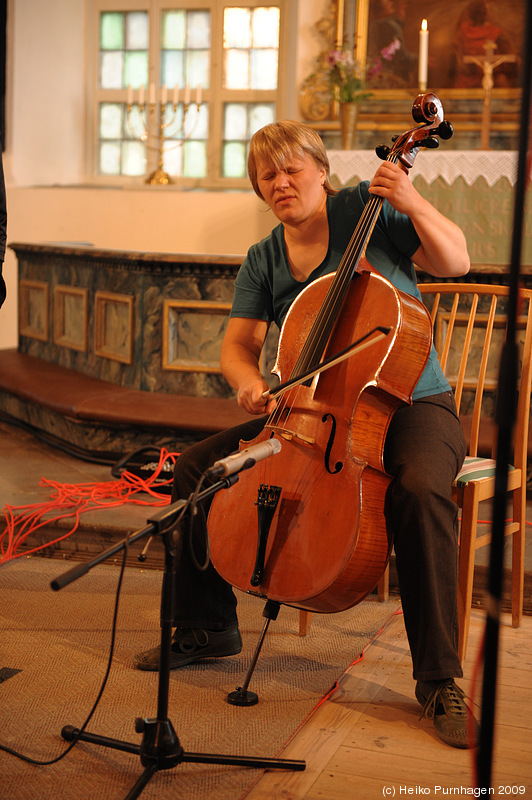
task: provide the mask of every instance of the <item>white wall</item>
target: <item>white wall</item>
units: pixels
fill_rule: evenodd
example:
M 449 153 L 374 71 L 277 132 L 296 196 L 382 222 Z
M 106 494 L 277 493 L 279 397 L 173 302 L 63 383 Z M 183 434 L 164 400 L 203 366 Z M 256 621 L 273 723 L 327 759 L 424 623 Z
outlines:
M 4 157 L 8 203 L 8 242 L 89 242 L 99 247 L 157 252 L 244 254 L 250 245 L 268 233 L 275 221 L 251 191 L 214 192 L 182 191 L 175 187 L 148 187 L 139 179 L 139 188 L 99 189 L 89 186 L 85 169 L 85 89 L 87 82 L 86 38 L 87 0 L 8 0 L 8 49 L 6 150 Z M 296 84 L 288 94 L 287 116 L 297 118 L 297 95 L 299 83 L 315 68 L 313 61 L 322 44 L 314 28 L 315 22 L 329 12 L 329 0 L 293 0 L 290 25 L 294 43 Z M 13 252 L 9 250 L 3 267 L 9 296 L 0 312 L 0 349 L 17 346 L 17 264 Z

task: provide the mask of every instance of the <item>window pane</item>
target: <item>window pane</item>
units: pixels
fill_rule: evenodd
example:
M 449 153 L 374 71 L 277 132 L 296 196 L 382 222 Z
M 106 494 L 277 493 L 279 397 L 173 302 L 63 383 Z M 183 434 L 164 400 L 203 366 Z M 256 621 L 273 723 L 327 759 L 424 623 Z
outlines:
M 198 178 L 206 177 L 206 143 L 193 140 L 185 143 L 183 147 L 183 177 Z
M 196 105 L 192 104 L 189 113 L 190 123 L 191 127 L 189 129 L 187 121 L 187 131 L 191 130 L 194 140 L 201 139 L 207 140 L 209 123 L 208 108 L 208 104 L 201 104 L 199 110 L 198 110 Z
M 182 147 L 178 146 L 165 151 L 163 155 L 163 168 L 170 176 L 180 176 L 182 169 Z
M 147 12 L 130 12 L 126 14 L 126 41 L 125 48 L 129 50 L 147 50 L 149 46 L 149 24 Z
M 130 85 L 134 88 L 147 85 L 148 81 L 148 52 L 126 52 L 124 55 L 125 59 L 124 78 L 121 89 Z
M 224 120 L 224 140 L 246 139 L 248 133 L 247 114 L 247 109 L 245 104 L 241 103 L 234 103 L 225 105 Z
M 175 10 L 173 11 L 167 11 L 163 12 L 162 32 L 162 47 L 166 49 L 184 49 L 185 45 L 186 17 L 186 12 L 183 10 Z
M 250 65 L 250 85 L 252 89 L 267 90 L 275 90 L 277 86 L 278 50 L 252 50 L 250 54 L 251 58 Z
M 205 51 L 188 51 L 186 60 L 187 68 L 187 82 L 193 87 L 200 85 L 204 88 L 209 88 L 210 66 L 210 50 Z
M 267 104 L 252 104 L 249 108 L 249 124 L 248 133 L 250 138 L 258 130 L 266 125 L 275 121 L 275 103 L 269 103 Z
M 131 176 L 137 176 L 144 175 L 146 171 L 146 164 L 145 147 L 142 143 L 135 141 L 124 141 L 123 146 L 122 173 Z
M 100 69 L 100 87 L 103 89 L 117 89 L 122 88 L 123 62 L 123 53 L 114 51 L 112 52 L 104 52 L 101 54 Z
M 119 139 L 122 134 L 122 104 L 101 103 L 100 108 L 100 113 L 99 134 L 101 139 Z
M 129 115 L 124 105 L 124 138 L 131 139 L 144 140 L 146 136 L 145 121 L 145 115 L 140 110 L 139 105 L 134 103 L 131 108 Z
M 225 53 L 224 88 L 231 89 L 245 89 L 249 88 L 249 52 L 245 50 L 227 50 Z
M 177 85 L 181 87 L 184 86 L 184 64 L 183 51 L 164 51 L 161 55 L 161 82 L 169 87 L 173 87 Z
M 246 153 L 247 149 L 245 144 L 234 142 L 224 144 L 223 151 L 222 173 L 224 177 L 240 178 L 246 176 Z
M 252 135 L 260 128 L 274 121 L 275 117 L 275 103 L 256 104 L 233 103 L 224 105 L 224 140 L 222 156 L 222 176 L 230 178 L 242 178 L 247 176 L 247 152 L 248 142 Z
M 211 31 L 210 27 L 211 19 L 210 11 L 189 11 L 187 17 L 187 47 L 193 49 L 205 49 L 210 48 L 211 42 Z
M 251 38 L 251 13 L 250 9 L 240 8 L 226 8 L 224 11 L 224 47 L 229 48 L 233 47 L 244 48 L 250 47 L 252 43 Z
M 111 13 L 102 13 L 100 19 L 100 49 L 105 50 L 123 49 L 124 45 L 124 14 L 117 12 Z
M 279 33 L 280 15 L 279 8 L 273 7 L 268 8 L 258 8 L 253 11 L 252 20 L 252 29 L 253 47 L 258 48 L 278 48 L 279 42 Z
M 114 142 L 105 142 L 100 145 L 100 173 L 106 175 L 120 175 L 120 143 Z

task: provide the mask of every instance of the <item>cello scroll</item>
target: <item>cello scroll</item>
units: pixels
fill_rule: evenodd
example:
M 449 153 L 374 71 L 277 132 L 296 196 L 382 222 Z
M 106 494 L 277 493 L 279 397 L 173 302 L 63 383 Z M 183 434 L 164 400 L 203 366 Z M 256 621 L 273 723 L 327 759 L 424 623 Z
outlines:
M 414 128 L 401 135 L 396 135 L 393 139 L 394 144 L 392 148 L 382 144 L 376 148 L 377 155 L 383 160 L 397 160 L 408 169 L 412 167 L 419 148 L 436 148 L 440 145 L 437 137 L 446 140 L 453 136 L 453 128 L 451 123 L 444 119 L 444 115 L 442 103 L 434 93 L 425 93 L 417 95 L 412 107 L 412 116 L 415 122 L 421 123 L 419 127 Z

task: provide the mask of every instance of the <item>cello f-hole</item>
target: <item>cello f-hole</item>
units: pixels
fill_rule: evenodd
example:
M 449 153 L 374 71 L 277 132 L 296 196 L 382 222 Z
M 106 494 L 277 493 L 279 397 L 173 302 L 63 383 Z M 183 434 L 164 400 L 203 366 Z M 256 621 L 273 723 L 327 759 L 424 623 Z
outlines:
M 331 426 L 331 430 L 327 444 L 325 455 L 324 464 L 326 469 L 329 474 L 337 474 L 343 467 L 343 462 L 339 461 L 335 463 L 334 469 L 331 468 L 330 461 L 331 452 L 336 433 L 336 421 L 334 415 L 327 413 L 322 418 L 322 422 L 326 423 L 330 417 L 332 422 Z

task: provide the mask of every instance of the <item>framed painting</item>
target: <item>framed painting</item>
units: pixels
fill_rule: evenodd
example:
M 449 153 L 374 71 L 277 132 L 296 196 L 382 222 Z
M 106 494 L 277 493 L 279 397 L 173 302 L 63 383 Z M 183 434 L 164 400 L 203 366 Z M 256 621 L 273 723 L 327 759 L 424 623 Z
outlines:
M 420 6 L 418 0 L 331 0 L 328 16 L 318 21 L 315 26 L 322 41 L 322 49 L 316 58 L 316 69 L 302 84 L 300 94 L 300 108 L 303 119 L 317 122 L 335 119 L 338 115 L 337 103 L 332 102 L 328 76 L 330 68 L 329 54 L 339 48 L 353 49 L 355 58 L 365 72 L 367 87 L 372 93 L 369 103 L 373 106 L 376 100 L 405 100 L 421 89 L 435 92 L 464 104 L 464 118 L 480 110 L 467 101 L 485 101 L 485 77 L 491 80 L 490 94 L 504 104 L 508 99 L 513 105 L 499 109 L 507 114 L 515 114 L 514 104 L 520 98 L 521 60 L 526 9 L 525 0 L 508 0 L 504 3 L 490 0 L 427 0 Z M 423 71 L 427 82 L 420 79 L 420 58 L 427 63 Z M 420 33 L 425 19 L 427 29 L 424 35 Z M 378 113 L 387 113 L 382 107 Z
M 220 356 L 221 346 L 227 323 L 231 306 L 230 302 L 210 302 L 191 300 L 165 300 L 163 308 L 163 369 L 187 372 L 198 372 L 221 373 L 220 364 Z
M 419 65 L 423 55 L 422 22 L 426 20 L 428 46 L 427 71 L 427 85 L 436 90 L 466 90 L 482 90 L 484 75 L 483 62 L 489 57 L 494 89 L 514 89 L 519 85 L 520 66 L 525 10 L 525 0 L 508 0 L 504 3 L 481 0 L 459 0 L 451 3 L 447 0 L 427 0 L 421 5 L 415 0 L 359 0 L 358 29 L 357 33 L 359 43 L 366 36 L 365 60 L 370 82 L 376 89 L 407 89 L 419 86 Z

